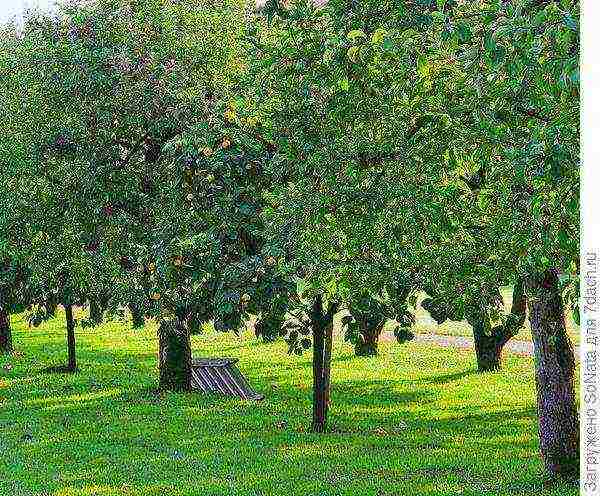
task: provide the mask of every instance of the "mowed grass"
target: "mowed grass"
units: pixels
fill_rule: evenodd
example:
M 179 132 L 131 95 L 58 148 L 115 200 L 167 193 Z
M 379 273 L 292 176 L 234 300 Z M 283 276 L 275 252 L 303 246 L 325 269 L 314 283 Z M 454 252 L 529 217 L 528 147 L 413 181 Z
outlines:
M 473 333 L 472 328 L 466 321 L 447 321 L 439 325 L 432 319 L 428 312 L 420 306 L 420 302 L 425 298 L 426 294 L 421 294 L 418 299 L 418 303 L 415 314 L 416 321 L 413 332 L 422 333 L 432 333 L 453 336 L 465 336 L 472 337 Z M 573 344 L 577 346 L 580 342 L 580 327 L 574 322 L 571 312 L 566 312 L 566 318 L 567 332 Z M 528 319 L 526 319 L 525 325 L 517 335 L 512 339 L 516 340 L 531 341 L 531 332 Z M 510 311 L 512 303 L 512 287 L 502 287 L 501 292 L 505 306 L 506 311 Z
M 108 323 L 97 329 L 77 330 L 80 372 L 74 375 L 48 374 L 42 369 L 65 362 L 64 323 L 59 318 L 37 329 L 28 329 L 19 321 L 14 322 L 17 355 L 0 358 L 0 495 L 106 496 L 325 495 L 397 496 L 410 495 L 544 495 L 567 496 L 579 493 L 574 486 L 543 487 L 538 452 L 532 360 L 507 354 L 502 373 L 476 375 L 471 351 L 410 344 L 383 343 L 379 359 L 354 358 L 351 347 L 338 341 L 334 348 L 330 434 L 310 434 L 311 355 L 289 356 L 284 342 L 264 345 L 247 333 L 242 338 L 210 332 L 192 339 L 196 356 L 239 356 L 240 368 L 255 388 L 267 397 L 260 403 L 199 394 L 157 394 L 156 345 L 154 325 L 137 332 L 120 323 Z

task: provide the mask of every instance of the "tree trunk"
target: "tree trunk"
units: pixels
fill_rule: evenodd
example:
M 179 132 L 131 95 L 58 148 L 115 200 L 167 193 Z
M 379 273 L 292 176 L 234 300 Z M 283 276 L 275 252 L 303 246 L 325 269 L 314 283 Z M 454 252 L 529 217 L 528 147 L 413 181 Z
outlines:
M 101 324 L 103 320 L 103 309 L 98 299 L 90 299 L 89 306 L 89 316 L 90 320 L 96 324 Z
M 325 331 L 323 365 L 323 390 L 325 410 L 324 427 L 326 426 L 327 415 L 330 403 L 331 366 L 332 345 L 333 337 L 333 315 L 331 320 L 326 322 Z
M 487 372 L 500 370 L 501 366 L 501 358 L 503 346 L 496 341 L 495 336 L 487 335 L 485 333 L 485 324 L 481 321 L 472 327 L 473 329 L 474 341 L 477 364 L 478 372 Z
M 318 295 L 313 302 L 311 317 L 311 322 L 313 337 L 313 415 L 312 428 L 313 432 L 321 433 L 325 431 L 330 397 L 331 355 L 332 349 L 333 327 L 333 317 L 337 308 L 336 305 L 331 305 L 328 311 L 324 313 L 323 306 L 322 296 Z
M 2 307 L 0 307 L 0 353 L 10 353 L 13 351 L 12 336 L 11 326 L 10 319 L 10 314 Z
M 164 321 L 160 324 L 158 332 L 159 342 L 159 368 L 160 374 L 159 385 L 160 389 L 172 391 L 189 391 L 191 388 L 191 360 L 192 362 L 190 336 L 186 326 L 177 320 Z
M 367 322 L 363 322 L 361 326 L 359 340 L 356 344 L 355 349 L 355 355 L 364 357 L 369 356 L 378 356 L 378 342 L 383 326 L 379 324 L 371 325 Z
M 492 328 L 487 311 L 476 304 L 472 305 L 472 310 L 466 319 L 472 324 L 478 372 L 500 371 L 503 348 L 510 339 L 519 332 L 525 321 L 526 305 L 526 300 L 522 281 L 517 281 L 513 289 L 513 300 L 510 314 L 507 317 L 505 323 Z
M 77 370 L 76 355 L 75 327 L 73 315 L 72 306 L 73 305 L 69 304 L 64 306 L 65 310 L 66 323 L 67 331 L 67 339 L 68 357 L 67 370 L 70 372 L 74 372 Z
M 323 376 L 323 363 L 325 348 L 325 330 L 322 325 L 322 298 L 319 296 L 314 299 L 311 320 L 313 339 L 313 417 L 312 428 L 314 432 L 323 432 L 326 422 L 326 406 L 323 385 L 324 387 Z
M 132 320 L 132 326 L 134 329 L 143 328 L 145 325 L 145 319 L 143 314 L 138 307 L 138 306 L 133 303 L 129 303 L 128 307 L 131 314 Z
M 576 480 L 579 475 L 579 419 L 576 405 L 574 380 L 575 360 L 572 346 L 566 331 L 563 303 L 558 284 L 557 272 L 548 270 L 543 275 L 531 277 L 527 281 L 527 288 L 531 328 L 534 347 L 540 446 L 541 455 L 547 475 L 553 478 Z

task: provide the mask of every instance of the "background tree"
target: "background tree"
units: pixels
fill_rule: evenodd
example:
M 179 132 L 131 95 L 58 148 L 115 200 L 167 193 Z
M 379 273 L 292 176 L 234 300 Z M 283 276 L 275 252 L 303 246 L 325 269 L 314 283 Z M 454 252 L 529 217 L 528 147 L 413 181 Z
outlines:
M 497 370 L 501 368 L 502 351 L 507 342 L 519 332 L 525 323 L 526 315 L 526 298 L 522 281 L 518 281 L 513 289 L 511 309 L 508 315 L 499 315 L 499 312 L 504 305 L 500 292 L 497 293 L 497 306 L 487 308 L 479 302 L 467 302 L 466 306 L 468 310 L 465 317 L 473 329 L 474 341 L 478 372 L 484 372 Z M 439 325 L 448 320 L 461 320 L 462 315 L 453 313 L 442 301 L 427 297 L 421 302 L 421 306 L 430 313 L 432 317 Z M 498 318 L 502 319 L 500 323 L 494 323 Z
M 395 322 L 394 334 L 398 342 L 402 343 L 411 340 L 414 336 L 410 329 L 415 321 L 415 317 L 408 307 L 408 299 L 411 289 L 409 282 L 398 276 L 394 286 L 385 288 L 378 294 L 374 295 L 367 293 L 347 303 L 349 315 L 342 317 L 342 323 L 345 329 L 345 339 L 355 345 L 355 355 L 360 356 L 374 356 L 378 354 L 378 342 L 385 325 L 389 319 Z

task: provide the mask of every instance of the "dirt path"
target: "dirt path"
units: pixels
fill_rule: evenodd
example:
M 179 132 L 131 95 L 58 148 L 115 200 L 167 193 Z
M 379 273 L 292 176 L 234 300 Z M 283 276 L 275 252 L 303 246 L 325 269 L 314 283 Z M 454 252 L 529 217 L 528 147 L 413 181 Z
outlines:
M 452 347 L 464 349 L 473 349 L 474 345 L 473 338 L 461 336 L 451 336 L 428 333 L 426 334 L 415 334 L 415 342 L 430 343 L 444 347 Z M 533 343 L 529 341 L 515 340 L 510 340 L 506 345 L 504 350 L 510 353 L 523 356 L 533 356 Z M 395 339 L 393 332 L 387 331 L 380 336 L 387 341 L 394 341 Z M 579 346 L 574 346 L 574 351 L 577 362 L 579 360 Z

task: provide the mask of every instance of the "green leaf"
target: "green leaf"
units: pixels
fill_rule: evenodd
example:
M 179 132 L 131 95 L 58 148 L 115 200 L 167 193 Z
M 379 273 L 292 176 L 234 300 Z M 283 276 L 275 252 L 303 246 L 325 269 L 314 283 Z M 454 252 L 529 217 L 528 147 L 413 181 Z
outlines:
M 467 42 L 471 39 L 472 35 L 471 29 L 465 24 L 463 23 L 459 23 L 455 30 L 458 36 L 460 42 L 464 43 Z
M 435 11 L 431 13 L 431 15 L 432 19 L 437 22 L 442 23 L 446 21 L 446 17 L 443 13 L 438 11 Z
M 540 10 L 535 16 L 533 20 L 533 24 L 537 27 L 542 25 L 542 24 L 546 19 L 546 14 L 545 10 Z
M 348 33 L 347 36 L 348 40 L 353 41 L 353 42 L 361 38 L 366 38 L 366 34 L 362 30 L 358 29 L 357 30 L 353 30 Z
M 429 64 L 427 59 L 423 56 L 421 54 L 418 58 L 417 65 L 417 72 L 421 77 L 425 78 L 429 76 L 430 72 Z
M 354 63 L 358 63 L 359 61 L 359 53 L 360 47 L 358 46 L 353 46 L 348 49 L 347 55 L 349 60 Z
M 496 43 L 495 41 L 489 33 L 487 33 L 484 38 L 484 46 L 486 50 L 490 55 L 491 56 L 493 56 L 493 54 L 496 50 Z
M 563 247 L 564 248 L 569 246 L 570 244 L 570 238 L 566 231 L 561 229 L 557 233 L 557 238 L 559 245 Z
M 243 214 L 247 214 L 245 215 L 252 214 L 254 211 L 254 207 L 251 205 L 244 203 L 242 203 L 239 207 L 239 211 Z
M 387 35 L 387 31 L 385 29 L 379 28 L 378 29 L 374 31 L 371 37 L 371 42 L 374 44 L 380 44 L 383 42 Z
M 407 29 L 400 34 L 398 38 L 400 41 L 404 41 L 414 37 L 418 35 L 419 33 L 414 29 Z

